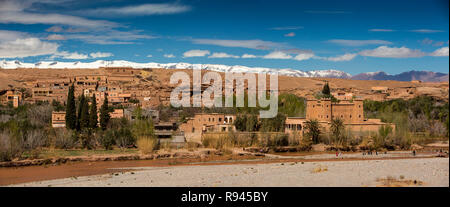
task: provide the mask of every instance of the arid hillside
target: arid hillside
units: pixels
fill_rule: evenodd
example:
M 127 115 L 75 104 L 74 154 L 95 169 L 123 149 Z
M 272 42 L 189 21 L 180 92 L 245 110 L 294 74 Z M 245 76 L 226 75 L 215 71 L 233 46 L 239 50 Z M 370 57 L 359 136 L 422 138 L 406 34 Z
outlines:
M 303 78 L 297 77 L 279 76 L 279 90 L 282 92 L 287 92 L 301 96 L 310 98 L 323 87 L 324 82 L 328 81 L 333 92 L 338 92 L 373 100 L 382 100 L 398 98 L 411 98 L 420 95 L 428 95 L 443 99 L 448 99 L 448 90 L 449 86 L 447 82 L 425 82 L 427 83 L 420 82 L 365 80 L 336 79 L 332 78 Z M 27 88 L 27 82 L 45 79 L 47 80 L 87 75 L 107 75 L 105 71 L 101 69 L 0 69 L 0 90 L 6 90 L 11 88 Z M 135 84 L 141 88 L 143 87 L 149 90 L 155 90 L 160 92 L 159 97 L 169 97 L 171 89 L 176 86 L 169 83 L 170 78 L 173 73 L 177 71 L 184 71 L 191 75 L 193 70 L 165 69 L 149 69 L 147 70 L 141 70 L 141 74 L 136 74 L 138 80 Z M 132 85 L 135 83 L 129 83 L 126 85 Z M 380 91 L 376 88 L 384 88 Z M 221 74 L 224 80 L 224 73 Z

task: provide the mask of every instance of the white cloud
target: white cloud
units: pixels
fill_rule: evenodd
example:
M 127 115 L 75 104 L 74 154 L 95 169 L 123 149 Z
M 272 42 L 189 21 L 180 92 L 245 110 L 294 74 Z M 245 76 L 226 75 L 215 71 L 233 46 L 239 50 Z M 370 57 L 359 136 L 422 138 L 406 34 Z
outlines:
M 50 40 L 63 40 L 67 39 L 62 35 L 54 34 L 50 35 L 45 39 Z
M 388 29 L 371 29 L 368 31 L 375 32 L 392 32 L 396 30 Z
M 135 43 L 133 41 L 141 39 L 153 39 L 158 37 L 143 34 L 139 34 L 140 31 L 125 31 L 111 30 L 107 32 L 100 32 L 92 34 L 71 34 L 65 35 L 66 39 L 75 39 L 83 41 L 89 43 L 93 44 L 110 45 L 131 44 Z
M 148 58 L 152 57 L 154 57 L 150 54 L 145 57 L 150 57 Z
M 333 40 L 328 40 L 328 42 L 340 45 L 349 46 L 358 46 L 371 45 L 392 44 L 392 42 L 381 40 L 354 40 L 336 39 L 331 39 Z
M 353 59 L 358 55 L 354 53 L 346 53 L 346 54 L 339 56 L 333 57 L 329 57 L 325 59 L 327 60 L 336 62 L 345 61 L 349 61 Z
M 53 26 L 45 30 L 48 32 L 55 32 L 56 33 L 64 31 L 63 30 L 63 28 L 59 26 Z
M 314 54 L 312 53 L 302 53 L 297 55 L 293 58 L 296 60 L 301 61 L 310 59 L 314 57 Z
M 411 30 L 411 32 L 422 33 L 436 33 L 443 32 L 442 30 L 438 30 L 424 29 L 418 29 L 416 30 Z
M 283 27 L 275 27 L 269 29 L 271 30 L 296 30 L 303 29 L 303 27 L 301 26 L 287 26 Z
M 430 45 L 438 47 L 444 45 L 444 42 L 442 41 L 435 41 L 428 38 L 426 38 L 420 41 L 419 42 L 424 45 Z
M 447 56 L 448 58 L 449 54 L 449 47 L 443 47 L 441 48 L 436 50 L 429 55 L 431 56 Z
M 114 7 L 94 9 L 85 11 L 80 11 L 80 13 L 97 16 L 106 16 L 127 15 L 141 16 L 150 15 L 156 15 L 173 14 L 186 12 L 191 10 L 191 6 L 182 5 L 175 3 L 169 4 L 171 3 L 162 3 L 160 4 L 146 4 L 129 6 L 121 7 Z
M 0 42 L 3 41 L 12 41 L 20 38 L 24 38 L 28 36 L 26 33 L 22 32 L 7 30 L 0 30 Z
M 63 52 L 57 52 L 49 58 L 52 59 L 56 58 L 69 59 L 87 59 L 90 57 L 86 54 L 82 54 L 77 52 L 72 52 L 72 53 L 65 51 L 61 51 Z
M 191 39 L 192 43 L 197 44 L 214 45 L 226 47 L 237 47 L 255 49 L 267 49 L 284 47 L 285 45 L 281 43 L 277 43 L 269 41 L 257 40 L 231 40 L 211 39 Z
M 183 57 L 202 57 L 210 54 L 210 51 L 206 50 L 190 50 L 183 53 Z
M 176 57 L 172 54 L 164 54 L 164 57 L 169 58 L 174 58 Z
M 250 54 L 244 54 L 240 57 L 243 58 L 257 58 L 257 56 Z
M 284 35 L 286 37 L 294 37 L 296 34 L 293 32 L 291 32 Z
M 0 2 L 0 23 L 8 23 L 31 24 L 59 24 L 76 26 L 94 28 L 107 28 L 116 27 L 119 25 L 111 21 L 100 20 L 92 20 L 80 17 L 61 14 L 43 13 L 32 13 L 27 11 L 27 9 L 32 8 L 34 1 L 19 1 L 5 0 Z
M 95 58 L 99 58 L 110 57 L 114 55 L 112 53 L 104 52 L 95 52 L 97 53 L 92 53 L 88 54 L 91 56 L 89 57 Z
M 360 55 L 365 56 L 375 57 L 396 58 L 406 58 L 417 57 L 421 57 L 425 56 L 425 53 L 419 50 L 415 50 L 404 47 L 396 48 L 398 47 L 379 46 L 381 47 L 376 48 L 372 50 L 364 50 L 359 53 Z
M 292 56 L 288 54 L 281 51 L 274 51 L 262 57 L 265 59 L 291 59 L 292 57 Z
M 221 52 L 217 52 L 219 53 L 214 53 L 207 58 L 239 58 L 239 56 L 237 56 Z
M 37 38 L 26 38 L 24 39 L 18 39 L 11 41 L 0 41 L 0 58 L 17 58 L 33 56 L 46 55 L 52 54 L 56 52 L 59 46 L 58 44 L 49 42 L 42 41 Z

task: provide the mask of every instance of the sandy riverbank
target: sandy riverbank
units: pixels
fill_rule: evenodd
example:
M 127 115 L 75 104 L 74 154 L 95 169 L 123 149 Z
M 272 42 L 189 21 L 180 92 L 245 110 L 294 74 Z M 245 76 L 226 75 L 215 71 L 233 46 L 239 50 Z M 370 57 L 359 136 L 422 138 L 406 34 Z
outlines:
M 313 162 L 291 162 L 262 164 L 212 165 L 186 166 L 160 167 L 146 167 L 126 168 L 128 172 L 68 178 L 21 184 L 14 186 L 193 186 L 318 186 L 379 186 L 383 184 L 378 180 L 389 177 L 399 180 L 417 180 L 417 186 L 449 186 L 449 158 L 420 158 L 418 159 L 374 160 L 344 161 L 337 162 L 333 161 Z

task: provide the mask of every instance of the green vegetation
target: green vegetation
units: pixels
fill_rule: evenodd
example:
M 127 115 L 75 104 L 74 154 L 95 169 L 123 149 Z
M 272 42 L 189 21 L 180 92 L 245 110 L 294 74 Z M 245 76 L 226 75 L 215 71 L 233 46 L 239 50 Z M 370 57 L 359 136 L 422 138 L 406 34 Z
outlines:
M 93 95 L 90 108 L 89 115 L 89 127 L 93 129 L 96 129 L 98 126 L 98 117 L 97 112 L 98 114 L 97 106 L 96 97 L 94 93 Z
M 74 85 L 72 84 L 69 88 L 67 100 L 66 113 L 66 118 L 65 116 L 66 123 L 66 127 L 69 129 L 75 129 L 76 127 L 77 122 L 76 113 L 76 109 L 74 93 Z
M 101 105 L 100 114 L 100 126 L 102 130 L 105 130 L 107 127 L 108 123 L 111 118 L 109 112 L 110 112 L 108 104 L 108 98 L 106 94 L 105 97 L 102 107 Z
M 449 103 L 437 100 L 432 97 L 426 96 L 421 96 L 408 100 L 398 99 L 381 102 L 366 100 L 364 102 L 365 118 L 380 118 L 382 121 L 396 124 L 396 133 L 405 133 L 409 132 L 414 134 L 421 133 L 425 133 L 434 137 L 449 137 L 449 126 L 448 122 L 449 116 Z
M 319 123 L 317 120 L 309 120 L 305 123 L 305 127 L 304 125 L 306 132 L 305 137 L 310 138 L 308 139 L 312 141 L 312 143 L 316 144 L 319 143 L 319 138 L 321 133 Z

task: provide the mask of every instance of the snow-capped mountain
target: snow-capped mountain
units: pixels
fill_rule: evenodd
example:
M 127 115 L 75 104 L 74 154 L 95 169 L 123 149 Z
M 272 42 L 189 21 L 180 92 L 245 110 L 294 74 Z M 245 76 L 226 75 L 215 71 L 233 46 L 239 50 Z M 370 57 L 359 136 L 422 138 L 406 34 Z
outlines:
M 327 70 L 305 71 L 290 69 L 279 69 L 259 67 L 249 67 L 237 65 L 233 66 L 214 64 L 201 64 L 179 63 L 164 63 L 166 64 L 152 62 L 148 63 L 137 63 L 128 61 L 120 60 L 108 61 L 100 60 L 92 62 L 70 62 L 48 61 L 43 61 L 35 63 L 23 63 L 19 61 L 8 61 L 4 60 L 0 62 L 0 68 L 7 69 L 27 68 L 46 69 L 96 69 L 100 67 L 121 67 L 144 68 L 180 69 L 195 69 L 208 70 L 220 72 L 240 72 L 261 73 L 274 74 L 278 72 L 279 75 L 298 77 L 317 77 L 340 78 L 351 78 L 352 76 L 346 72 L 335 70 Z
M 194 69 L 207 70 L 221 72 L 241 72 L 260 73 L 275 74 L 296 77 L 313 77 L 336 78 L 360 80 L 391 80 L 404 81 L 419 80 L 427 82 L 434 82 L 449 81 L 449 75 L 447 74 L 428 71 L 411 71 L 405 72 L 395 75 L 390 75 L 382 71 L 375 72 L 361 73 L 353 76 L 345 72 L 337 70 L 324 70 L 306 71 L 291 69 L 282 69 L 258 67 L 251 67 L 236 65 L 232 66 L 216 64 L 202 64 L 178 63 L 156 63 L 152 62 L 148 63 L 139 63 L 121 60 L 108 61 L 100 60 L 92 62 L 70 62 L 48 61 L 43 61 L 35 63 L 23 63 L 19 61 L 8 61 L 4 60 L 0 62 L 0 68 L 5 69 L 27 68 L 46 69 L 96 69 L 102 67 L 121 67 L 144 68 L 178 69 Z
M 364 73 L 358 74 L 352 77 L 351 79 L 358 80 L 390 80 L 405 81 L 420 80 L 426 82 L 437 82 L 448 81 L 449 79 L 449 75 L 444 73 L 435 72 L 429 71 L 416 71 L 412 70 L 414 71 L 409 71 L 394 75 L 391 75 L 386 73 L 382 71 L 368 73 Z

